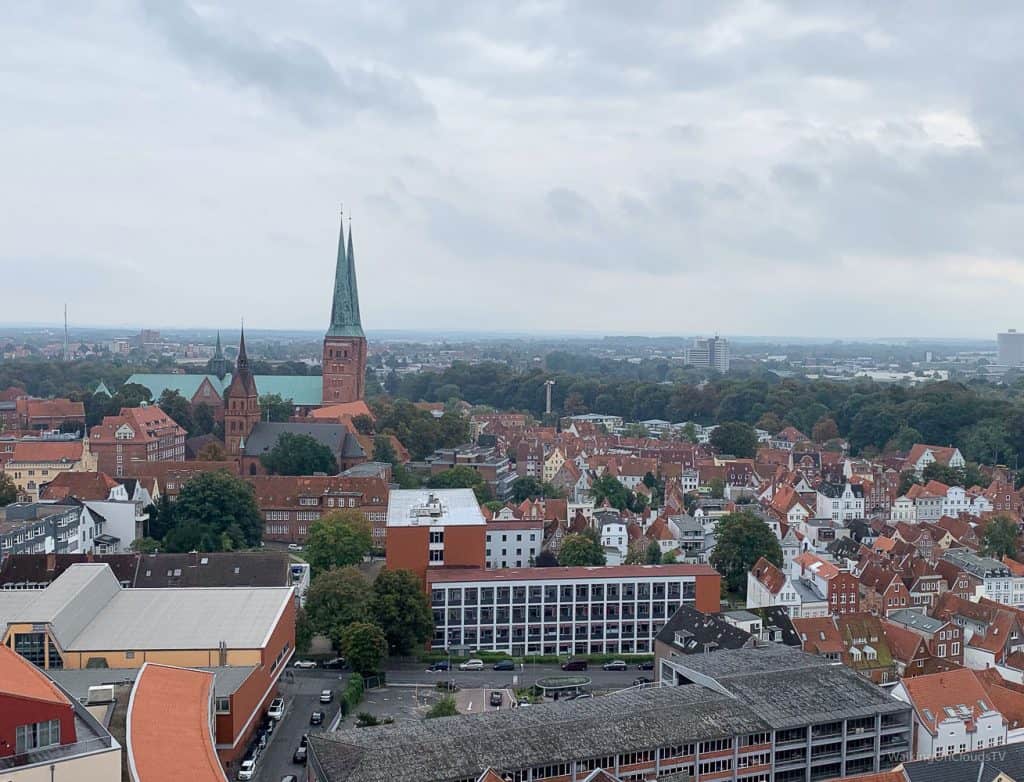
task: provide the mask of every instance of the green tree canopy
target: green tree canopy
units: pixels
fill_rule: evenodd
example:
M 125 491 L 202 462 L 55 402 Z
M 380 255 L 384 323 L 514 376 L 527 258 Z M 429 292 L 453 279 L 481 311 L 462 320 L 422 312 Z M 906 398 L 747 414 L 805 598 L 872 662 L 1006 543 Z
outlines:
M 196 434 L 190 402 L 176 390 L 170 389 L 164 389 L 158 401 L 158 407 L 191 435 Z
M 374 433 L 375 426 L 373 418 L 369 415 L 365 414 L 360 414 L 353 417 L 352 420 L 353 425 L 360 434 L 365 435 L 370 435 Z
M 18 496 L 18 490 L 12 479 L 4 473 L 0 472 L 0 507 L 7 505 L 16 501 Z
M 425 715 L 426 719 L 455 716 L 458 714 L 455 698 L 451 695 L 446 695 L 432 705 Z
M 351 566 L 333 568 L 319 573 L 313 580 L 306 597 L 305 610 L 311 626 L 316 633 L 330 636 L 338 629 L 359 621 L 368 621 L 370 616 L 369 607 L 373 588 L 369 580 L 356 568 Z
M 597 507 L 607 500 L 610 506 L 620 510 L 626 509 L 630 503 L 630 491 L 618 479 L 611 475 L 605 473 L 593 481 L 591 488 L 591 494 Z
M 645 558 L 646 564 L 656 564 L 660 563 L 662 556 L 660 546 L 657 541 L 652 540 L 648 545 L 645 552 Z
M 738 421 L 727 421 L 718 426 L 711 434 L 710 444 L 723 454 L 727 454 L 740 458 L 753 458 L 756 454 L 758 444 L 757 435 L 754 429 L 751 425 Z
M 172 507 L 170 528 L 166 532 L 164 543 L 168 551 L 219 551 L 258 546 L 262 538 L 263 522 L 256 500 L 253 487 L 247 482 L 223 470 L 198 474 L 185 483 Z M 151 536 L 156 538 L 155 531 L 151 523 Z M 160 505 L 160 516 L 164 516 L 164 508 Z
M 1000 514 L 990 519 L 983 532 L 981 553 L 1000 560 L 1005 556 L 1012 558 L 1016 556 L 1018 549 L 1019 528 L 1017 523 L 1008 516 Z
M 260 460 L 265 469 L 272 474 L 293 476 L 312 475 L 316 473 L 337 474 L 338 465 L 332 450 L 309 435 L 286 432 L 279 436 L 273 448 L 261 456 Z
M 293 413 L 294 405 L 292 398 L 285 399 L 278 393 L 260 395 L 259 400 L 261 415 L 261 420 L 273 422 L 285 422 L 289 421 Z
M 479 503 L 486 502 L 493 498 L 493 493 L 481 474 L 472 468 L 464 465 L 457 465 L 451 468 L 431 476 L 427 481 L 427 488 L 468 488 L 473 490 Z
M 777 566 L 782 566 L 782 553 L 779 541 L 766 523 L 748 511 L 738 511 L 724 516 L 718 523 L 716 544 L 711 556 L 711 563 L 722 575 L 728 589 L 735 593 L 746 594 L 747 574 L 755 563 L 763 556 Z
M 391 653 L 401 655 L 408 654 L 421 647 L 429 640 L 433 631 L 433 619 L 428 600 L 418 577 L 410 571 L 384 569 L 378 575 L 373 585 L 370 607 L 371 615 L 384 632 Z
M 344 627 L 338 634 L 337 644 L 341 653 L 356 672 L 364 675 L 378 672 L 382 661 L 386 653 L 386 640 L 381 628 L 371 622 L 355 622 Z
M 372 548 L 372 533 L 370 523 L 362 512 L 353 509 L 341 509 L 326 514 L 312 523 L 309 527 L 304 554 L 314 573 L 317 577 L 333 568 L 341 568 L 359 564 Z
M 607 564 L 604 551 L 600 544 L 591 537 L 583 534 L 569 534 L 563 539 L 558 558 L 559 566 L 599 566 Z

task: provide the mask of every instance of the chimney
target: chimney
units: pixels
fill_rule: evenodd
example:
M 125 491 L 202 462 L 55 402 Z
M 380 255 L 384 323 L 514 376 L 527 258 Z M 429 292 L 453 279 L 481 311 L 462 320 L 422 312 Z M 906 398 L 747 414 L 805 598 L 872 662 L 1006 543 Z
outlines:
M 189 552 L 189 564 L 192 568 L 198 566 L 199 562 L 199 556 L 197 550 L 193 550 Z
M 56 553 L 51 552 L 46 554 L 46 573 L 54 573 L 56 569 Z

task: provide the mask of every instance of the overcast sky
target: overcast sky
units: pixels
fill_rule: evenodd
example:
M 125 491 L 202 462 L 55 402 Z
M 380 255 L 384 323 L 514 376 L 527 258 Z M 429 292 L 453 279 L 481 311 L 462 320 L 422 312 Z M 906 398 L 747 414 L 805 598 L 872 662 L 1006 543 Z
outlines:
M 326 328 L 341 202 L 352 213 L 364 326 L 371 329 L 399 328 L 834 336 L 983 336 L 1024 323 L 1024 216 L 1020 210 L 1024 156 L 1023 48 L 1024 6 L 1019 2 L 694 2 L 415 0 L 190 2 L 186 0 L 85 0 L 73 3 L 8 3 L 0 29 L 0 322 L 57 322 L 67 300 L 73 324 L 232 327 L 242 316 L 254 328 Z

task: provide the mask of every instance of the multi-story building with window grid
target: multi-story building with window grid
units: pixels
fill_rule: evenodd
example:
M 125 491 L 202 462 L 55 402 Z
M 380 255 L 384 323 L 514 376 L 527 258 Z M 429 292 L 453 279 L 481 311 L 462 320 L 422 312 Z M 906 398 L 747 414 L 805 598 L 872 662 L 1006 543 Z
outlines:
M 764 647 L 721 651 L 662 664 L 662 687 L 625 690 L 608 696 L 436 720 L 405 722 L 369 731 L 353 729 L 311 735 L 307 771 L 310 782 L 339 782 L 370 778 L 401 782 L 476 782 L 486 769 L 511 782 L 584 782 L 599 768 L 621 780 L 687 779 L 697 782 L 812 782 L 889 769 L 910 757 L 911 708 L 849 669 L 777 644 Z
M 443 568 L 427 570 L 427 579 L 435 626 L 432 647 L 505 652 L 514 655 L 651 653 L 657 633 L 679 606 L 686 603 L 706 612 L 718 611 L 720 595 L 720 575 L 707 565 L 681 564 L 677 565 L 635 565 L 607 567 L 551 567 L 484 570 L 476 568 Z

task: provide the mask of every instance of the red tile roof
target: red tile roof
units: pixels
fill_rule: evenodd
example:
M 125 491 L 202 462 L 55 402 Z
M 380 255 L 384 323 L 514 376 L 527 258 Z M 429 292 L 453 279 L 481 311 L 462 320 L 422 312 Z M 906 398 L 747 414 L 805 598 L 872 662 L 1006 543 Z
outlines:
M 83 452 L 83 444 L 81 440 L 75 441 L 21 441 L 15 444 L 12 461 L 17 462 L 34 463 L 45 462 L 56 463 L 81 461 Z
M 785 583 L 786 578 L 780 569 L 764 557 L 761 557 L 752 568 L 751 572 L 756 580 L 757 580 L 768 589 L 770 593 L 777 594 L 781 590 Z
M 979 702 L 992 706 L 988 694 L 973 671 L 969 669 L 955 669 L 950 671 L 904 679 L 901 685 L 906 689 L 919 720 L 932 735 L 936 735 L 940 723 L 949 717 L 944 710 L 947 706 L 956 710 L 962 705 L 970 711 L 969 719 L 976 720 L 983 712 Z
M 119 485 L 114 479 L 102 472 L 81 472 L 67 471 L 59 474 L 51 481 L 43 485 L 40 490 L 40 499 L 51 500 L 60 500 L 71 497 L 81 500 L 106 500 L 110 495 L 110 491 Z
M 81 401 L 75 402 L 65 398 L 55 399 L 31 399 L 26 401 L 26 411 L 29 419 L 40 418 L 85 419 L 84 405 Z

